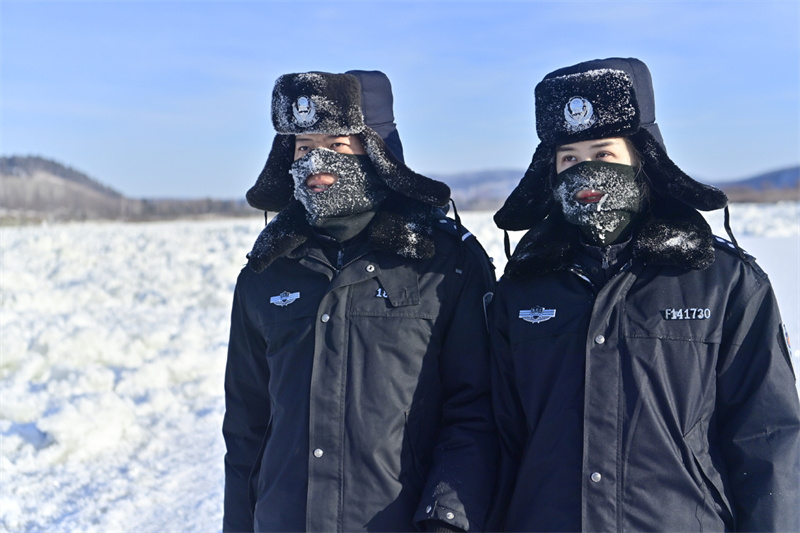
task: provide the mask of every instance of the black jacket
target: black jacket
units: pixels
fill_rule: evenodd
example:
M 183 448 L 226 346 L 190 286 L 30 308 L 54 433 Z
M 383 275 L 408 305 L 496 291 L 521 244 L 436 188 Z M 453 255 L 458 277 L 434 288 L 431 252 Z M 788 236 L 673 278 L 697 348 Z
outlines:
M 800 411 L 790 357 L 770 281 L 750 256 L 742 257 L 729 242 L 713 238 L 707 225 L 695 211 L 649 218 L 629 245 L 630 260 L 601 287 L 590 281 L 599 277 L 572 263 L 580 245 L 576 229 L 553 216 L 526 234 L 509 263 L 491 304 L 494 403 L 503 449 L 503 493 L 499 510 L 509 531 L 800 531 Z
M 488 340 L 482 297 L 493 288 L 494 275 L 480 246 L 449 219 L 419 213 L 412 225 L 409 218 L 378 212 L 365 237 L 337 251 L 310 234 L 297 205 L 268 226 L 251 256 L 251 266 L 266 267 L 260 274 L 247 266 L 240 274 L 235 291 L 226 378 L 226 411 L 223 429 L 227 447 L 224 531 L 411 531 L 424 520 L 438 520 L 469 531 L 482 529 L 493 486 L 497 448 L 490 407 Z M 399 234 L 391 226 L 405 219 L 408 236 L 402 246 L 380 236 Z

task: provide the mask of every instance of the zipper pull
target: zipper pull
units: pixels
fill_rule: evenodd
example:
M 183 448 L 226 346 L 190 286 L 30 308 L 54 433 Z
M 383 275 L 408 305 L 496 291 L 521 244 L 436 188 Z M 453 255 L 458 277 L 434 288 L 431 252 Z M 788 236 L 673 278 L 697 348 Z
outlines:
M 609 268 L 609 262 L 608 257 L 610 250 L 609 246 L 603 249 L 602 260 L 602 267 L 604 270 Z
M 339 269 L 343 268 L 344 251 L 340 248 L 338 252 L 337 261 L 337 268 Z

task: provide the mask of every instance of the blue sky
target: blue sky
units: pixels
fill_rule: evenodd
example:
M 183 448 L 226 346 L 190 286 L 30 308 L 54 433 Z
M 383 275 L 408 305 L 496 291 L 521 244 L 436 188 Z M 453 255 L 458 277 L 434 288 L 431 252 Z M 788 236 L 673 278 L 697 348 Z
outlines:
M 800 5 L 797 1 L 707 2 L 700 1 L 412 2 L 258 2 L 28 2 L 1 0 L 0 11 L 1 46 L 0 147 L 1 155 L 39 155 L 63 162 L 133 197 L 242 197 L 261 170 L 274 135 L 270 119 L 270 94 L 276 77 L 289 72 L 376 69 L 388 73 L 394 87 L 396 117 L 408 164 L 418 172 L 438 174 L 485 169 L 525 169 L 538 142 L 534 125 L 533 87 L 550 71 L 588 59 L 616 56 L 637 57 L 648 63 L 654 79 L 657 119 L 672 159 L 688 173 L 707 181 L 739 178 L 800 163 Z

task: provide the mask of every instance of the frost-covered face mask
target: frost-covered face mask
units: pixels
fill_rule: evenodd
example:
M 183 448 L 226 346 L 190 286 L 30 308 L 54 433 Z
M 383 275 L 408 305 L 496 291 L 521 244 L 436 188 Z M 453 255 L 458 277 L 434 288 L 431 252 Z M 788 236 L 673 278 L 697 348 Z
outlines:
M 565 219 L 570 223 L 578 226 L 591 243 L 600 246 L 604 246 L 618 242 L 641 209 L 641 189 L 635 181 L 636 169 L 628 165 L 598 161 L 583 161 L 564 170 L 556 176 L 554 195 L 555 199 L 561 206 Z
M 317 148 L 309 152 L 301 158 L 294 161 L 289 169 L 294 181 L 294 197 L 304 205 L 309 223 L 317 226 L 322 220 L 333 217 L 345 217 L 375 209 L 388 196 L 389 190 L 380 180 L 369 157 L 364 155 L 341 154 L 325 148 Z M 336 182 L 319 192 L 310 191 L 306 185 L 307 178 L 318 173 L 328 173 L 337 176 Z

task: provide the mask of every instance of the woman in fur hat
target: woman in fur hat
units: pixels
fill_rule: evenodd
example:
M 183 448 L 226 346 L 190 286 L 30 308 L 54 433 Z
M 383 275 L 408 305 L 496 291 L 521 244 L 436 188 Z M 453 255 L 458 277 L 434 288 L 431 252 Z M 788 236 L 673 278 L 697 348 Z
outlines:
M 503 449 L 502 489 L 499 510 L 509 531 L 800 531 L 800 411 L 788 345 L 771 285 L 759 266 L 734 243 L 715 237 L 698 210 L 719 209 L 728 203 L 722 192 L 688 178 L 667 156 L 655 119 L 652 86 L 648 67 L 636 59 L 613 58 L 586 62 L 549 73 L 535 89 L 537 130 L 541 141 L 526 174 L 494 219 L 505 230 L 528 230 L 511 256 L 491 304 L 494 406 Z
M 236 283 L 226 377 L 226 409 L 223 431 L 227 444 L 224 531 L 469 531 L 482 529 L 495 477 L 497 445 L 490 408 L 488 342 L 482 297 L 492 289 L 495 276 L 486 256 L 473 237 L 442 213 L 450 194 L 446 185 L 412 172 L 402 161 L 402 150 L 393 121 L 389 80 L 381 73 L 357 71 L 350 74 L 306 73 L 280 76 L 273 91 L 272 116 L 277 135 L 265 167 L 246 199 L 256 208 L 278 212 L 260 234 Z

